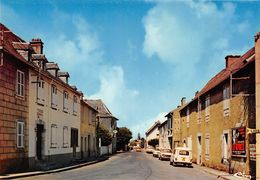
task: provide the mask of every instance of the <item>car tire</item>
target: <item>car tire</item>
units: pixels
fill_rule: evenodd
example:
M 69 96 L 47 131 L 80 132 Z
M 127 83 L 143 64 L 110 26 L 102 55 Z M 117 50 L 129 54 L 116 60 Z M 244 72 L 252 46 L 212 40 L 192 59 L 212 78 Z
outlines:
M 174 162 L 170 161 L 170 165 L 173 165 L 173 163 Z

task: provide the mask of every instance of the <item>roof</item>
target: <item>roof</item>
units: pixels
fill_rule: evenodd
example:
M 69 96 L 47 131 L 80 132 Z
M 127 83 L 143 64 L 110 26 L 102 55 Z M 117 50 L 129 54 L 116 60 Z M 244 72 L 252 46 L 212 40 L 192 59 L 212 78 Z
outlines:
M 159 128 L 167 124 L 167 120 L 166 120 L 160 124 L 159 127 Z
M 93 110 L 97 112 L 98 114 L 98 111 L 94 108 L 96 107 L 94 107 L 88 103 L 89 102 L 85 99 L 84 99 L 80 101 L 89 107 Z
M 49 69 L 58 69 L 59 71 L 59 67 L 57 63 L 52 62 L 48 62 L 47 64 L 46 62 L 46 68 Z
M 156 127 L 160 126 L 160 124 L 161 124 L 159 120 L 157 121 L 149 128 L 145 134 L 146 134 L 146 135 L 151 133 Z
M 4 25 L 1 22 L 0 25 L 0 50 L 2 50 L 6 53 L 13 57 L 20 62 L 24 64 L 37 71 L 38 71 L 38 67 L 32 62 L 31 61 L 27 61 L 17 50 L 23 50 L 30 49 L 33 53 L 33 49 L 30 44 L 31 43 L 28 43 L 19 37 L 10 30 Z M 81 95 L 79 92 L 74 89 L 68 84 L 65 83 L 57 77 L 55 77 L 52 75 L 47 71 L 41 71 L 41 73 L 47 77 L 54 79 L 58 82 L 71 89 L 72 90 L 74 90 L 77 94 Z M 45 58 L 47 62 L 47 60 L 44 54 L 32 54 L 32 60 L 35 60 L 35 58 Z M 39 42 L 39 39 L 35 39 L 35 41 Z M 58 65 L 54 63 L 55 65 L 59 66 Z
M 103 102 L 101 99 L 96 99 L 98 100 L 86 100 L 89 105 L 90 103 L 90 106 L 94 107 L 98 112 L 98 116 L 100 117 L 104 117 L 113 118 L 117 120 L 119 119 L 114 116 L 113 115 L 107 107 Z
M 67 72 L 63 72 L 59 71 L 58 73 L 58 77 L 65 77 L 63 76 L 68 77 L 69 77 L 69 73 Z
M 253 46 L 251 49 L 246 52 L 246 53 L 236 60 L 228 67 L 225 68 L 208 81 L 206 85 L 197 93 L 193 99 L 180 109 L 182 110 L 183 109 L 199 98 L 201 96 L 205 94 L 216 87 L 217 86 L 224 82 L 225 80 L 229 79 L 231 74 L 234 74 L 255 60 L 254 56 L 255 52 L 255 48 Z

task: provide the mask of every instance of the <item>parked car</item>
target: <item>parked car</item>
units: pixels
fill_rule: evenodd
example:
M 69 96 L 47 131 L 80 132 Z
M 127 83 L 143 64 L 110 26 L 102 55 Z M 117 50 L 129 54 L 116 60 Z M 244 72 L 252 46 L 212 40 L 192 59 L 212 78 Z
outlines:
M 157 147 L 153 152 L 153 157 L 157 157 L 158 158 L 160 151 L 159 147 L 158 149 Z
M 171 149 L 161 149 L 160 153 L 159 154 L 159 160 L 170 160 L 171 155 L 172 153 Z
M 146 153 L 152 154 L 154 151 L 154 147 L 150 146 L 149 145 L 146 149 Z
M 137 149 L 136 147 L 136 152 L 141 152 L 142 151 L 140 147 L 138 147 Z
M 170 158 L 170 165 L 174 165 L 179 164 L 185 165 L 192 166 L 192 150 L 186 147 L 176 147 L 173 152 Z

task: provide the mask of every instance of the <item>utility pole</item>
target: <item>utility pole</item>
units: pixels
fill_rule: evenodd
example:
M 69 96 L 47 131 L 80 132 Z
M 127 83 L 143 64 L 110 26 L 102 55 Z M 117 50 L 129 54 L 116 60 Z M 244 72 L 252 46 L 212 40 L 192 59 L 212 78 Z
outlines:
M 256 130 L 259 130 L 260 128 L 260 32 L 258 32 L 255 37 L 255 92 L 256 110 Z M 256 179 L 260 179 L 260 133 L 256 133 Z

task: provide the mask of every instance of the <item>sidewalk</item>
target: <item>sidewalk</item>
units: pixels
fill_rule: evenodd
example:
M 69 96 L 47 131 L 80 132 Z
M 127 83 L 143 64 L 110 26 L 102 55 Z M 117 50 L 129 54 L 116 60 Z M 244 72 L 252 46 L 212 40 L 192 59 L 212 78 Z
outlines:
M 198 165 L 197 164 L 193 164 L 193 167 L 201 170 L 207 173 L 214 175 L 218 177 L 218 179 L 229 180 L 249 180 L 249 179 L 241 177 L 234 176 L 233 174 L 230 174 L 226 172 L 222 171 L 221 171 L 207 167 Z
M 43 171 L 36 171 L 21 173 L 10 174 L 0 175 L 0 179 L 13 179 L 26 177 L 33 176 L 41 175 L 46 174 L 56 173 L 69 170 L 78 168 L 89 165 L 104 161 L 109 159 L 109 156 L 104 156 L 106 157 L 101 157 L 97 159 L 92 161 L 88 161 L 88 162 L 78 164 L 65 167 L 51 170 Z

